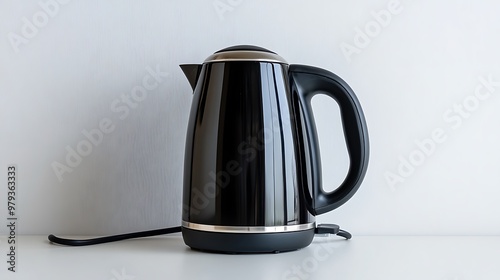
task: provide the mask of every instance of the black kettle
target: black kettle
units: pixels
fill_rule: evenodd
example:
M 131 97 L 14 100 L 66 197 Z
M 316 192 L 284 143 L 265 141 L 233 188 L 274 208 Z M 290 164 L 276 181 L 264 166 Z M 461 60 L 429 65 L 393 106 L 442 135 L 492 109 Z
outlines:
M 276 53 L 263 48 L 252 46 L 233 46 L 216 52 L 205 60 L 203 64 L 180 65 L 194 91 L 188 126 L 185 153 L 182 228 L 184 243 L 194 249 L 234 253 L 253 253 L 289 251 L 309 246 L 317 229 L 314 216 L 333 210 L 349 200 L 358 189 L 367 170 L 369 149 L 367 129 L 362 109 L 353 91 L 341 78 L 326 70 L 304 65 L 290 65 Z M 325 192 L 322 187 L 320 155 L 315 124 L 311 108 L 311 98 L 317 94 L 324 94 L 331 97 L 339 104 L 350 162 L 350 166 L 344 182 L 332 192 Z

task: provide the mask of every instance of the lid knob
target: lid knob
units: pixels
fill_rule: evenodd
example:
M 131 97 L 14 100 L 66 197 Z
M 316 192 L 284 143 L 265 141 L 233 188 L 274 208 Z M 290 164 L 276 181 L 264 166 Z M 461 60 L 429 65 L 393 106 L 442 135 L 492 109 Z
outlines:
M 256 46 L 250 45 L 235 45 L 237 46 L 233 46 L 222 49 L 214 53 L 218 53 L 230 51 L 255 51 L 271 53 L 276 54 L 276 53 L 264 48 Z
M 274 52 L 264 48 L 256 46 L 250 45 L 237 45 L 233 46 L 219 50 L 207 58 L 204 63 L 220 62 L 237 61 L 249 61 L 264 62 L 277 63 L 288 64 L 283 58 Z

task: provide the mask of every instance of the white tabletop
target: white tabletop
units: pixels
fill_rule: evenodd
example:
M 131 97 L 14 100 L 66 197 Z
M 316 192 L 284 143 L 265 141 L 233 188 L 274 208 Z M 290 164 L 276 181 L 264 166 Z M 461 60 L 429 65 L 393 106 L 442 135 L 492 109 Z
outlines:
M 16 265 L 17 272 L 13 273 L 7 270 L 7 240 L 4 236 L 0 238 L 1 261 L 0 270 L 0 279 L 104 279 L 108 280 L 157 279 L 311 279 L 376 279 L 461 280 L 500 279 L 500 237 L 454 237 L 354 236 L 352 240 L 347 241 L 337 237 L 317 237 L 309 247 L 293 252 L 273 254 L 236 255 L 205 253 L 192 250 L 185 246 L 180 235 L 176 235 L 131 240 L 85 247 L 68 247 L 49 244 L 45 236 L 17 236 L 18 247 Z

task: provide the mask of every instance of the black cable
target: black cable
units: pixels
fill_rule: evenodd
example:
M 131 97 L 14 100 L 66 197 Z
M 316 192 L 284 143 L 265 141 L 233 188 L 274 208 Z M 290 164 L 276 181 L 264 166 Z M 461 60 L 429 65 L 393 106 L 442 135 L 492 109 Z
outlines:
M 178 227 L 174 227 L 145 231 L 122 234 L 88 239 L 69 239 L 58 237 L 52 234 L 48 235 L 48 240 L 53 243 L 70 246 L 84 246 L 93 245 L 112 242 L 135 238 L 148 237 L 154 236 L 174 233 L 181 232 L 181 228 L 179 225 Z M 340 229 L 339 225 L 331 224 L 319 224 L 315 229 L 315 234 L 334 234 L 343 237 L 347 239 L 351 239 L 352 235 L 348 232 L 344 230 Z
M 71 239 L 61 238 L 56 236 L 52 234 L 48 236 L 49 241 L 53 243 L 64 245 L 73 246 L 84 246 L 100 244 L 105 243 L 118 241 L 128 239 L 146 237 L 181 232 L 181 227 L 179 226 L 177 227 L 166 228 L 146 231 L 130 233 L 101 237 L 89 239 Z
M 318 224 L 316 228 L 315 229 L 315 234 L 332 234 L 340 236 L 346 238 L 347 240 L 352 238 L 352 235 L 348 232 L 344 230 L 340 229 L 339 225 L 333 224 Z
M 352 234 L 344 230 L 340 229 L 338 233 L 336 235 L 346 238 L 348 240 L 352 238 Z

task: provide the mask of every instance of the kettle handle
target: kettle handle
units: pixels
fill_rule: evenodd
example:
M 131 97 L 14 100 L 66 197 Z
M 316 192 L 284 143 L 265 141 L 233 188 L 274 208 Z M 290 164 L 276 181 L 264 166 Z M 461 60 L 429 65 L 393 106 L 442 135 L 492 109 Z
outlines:
M 312 197 L 306 197 L 312 214 L 317 215 L 328 212 L 340 206 L 352 197 L 359 187 L 367 170 L 369 154 L 369 145 L 367 127 L 360 104 L 351 88 L 338 76 L 324 69 L 303 65 L 290 65 L 288 75 L 294 99 L 294 107 L 297 115 L 300 119 L 296 122 L 298 126 L 299 137 L 303 138 L 304 150 L 301 154 L 306 165 L 306 171 L 309 175 L 312 186 Z M 350 165 L 346 177 L 340 186 L 332 192 L 324 192 L 321 181 L 321 163 L 315 123 L 311 105 L 311 98 L 317 94 L 325 94 L 333 99 L 339 104 L 345 139 L 350 161 Z M 309 191 L 305 188 L 305 192 Z

